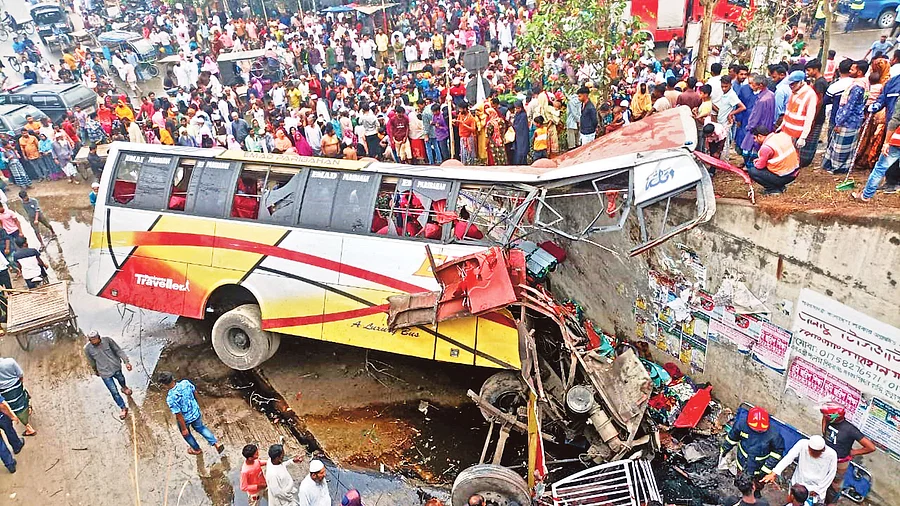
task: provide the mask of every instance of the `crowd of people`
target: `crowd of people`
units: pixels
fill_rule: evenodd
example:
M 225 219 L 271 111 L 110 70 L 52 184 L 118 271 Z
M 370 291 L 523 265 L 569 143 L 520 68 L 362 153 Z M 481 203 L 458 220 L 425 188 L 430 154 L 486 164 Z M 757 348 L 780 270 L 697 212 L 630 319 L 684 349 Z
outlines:
M 756 56 L 744 46 L 734 51 L 728 38 L 714 51 L 709 72 L 692 78 L 693 54 L 678 37 L 669 44 L 667 56 L 658 60 L 649 48 L 621 39 L 608 68 L 610 88 L 600 90 L 595 67 L 579 65 L 569 52 L 546 52 L 543 80 L 523 82 L 516 77 L 521 64 L 529 58 L 515 45 L 534 11 L 515 3 L 474 2 L 465 6 L 428 1 L 384 14 L 383 19 L 344 13 L 281 12 L 261 17 L 247 6 L 230 13 L 158 6 L 157 14 L 145 18 L 142 35 L 162 53 L 180 57 L 163 78 L 164 93 L 140 93 L 141 61 L 131 46 L 94 53 L 79 44 L 66 48 L 57 65 L 41 58 L 34 80 L 52 82 L 80 81 L 101 94 L 96 112 L 73 110 L 57 125 L 31 121 L 16 139 L 5 139 L 4 160 L 15 184 L 26 187 L 36 180 L 73 176 L 72 155 L 80 147 L 114 140 L 195 147 L 222 146 L 240 150 L 356 159 L 366 157 L 403 163 L 438 164 L 452 157 L 471 165 L 521 165 L 558 155 L 629 124 L 673 107 L 688 107 L 696 120 L 700 150 L 742 166 L 769 194 L 780 193 L 812 162 L 820 143 L 827 143 L 822 168 L 835 174 L 874 168 L 870 184 L 854 198 L 870 200 L 890 165 L 900 157 L 900 137 L 890 130 L 895 95 L 881 91 L 900 84 L 889 80 L 900 72 L 900 57 L 883 35 L 862 60 L 836 60 L 834 50 L 825 59 L 811 58 L 802 31 L 793 25 L 776 44 L 776 61 L 762 72 L 750 73 L 748 62 Z M 476 75 L 464 69 L 465 50 L 480 43 L 489 50 L 488 66 L 481 74 L 486 93 L 476 94 Z M 247 49 L 265 50 L 259 61 L 243 60 L 228 63 L 241 82 L 227 86 L 221 81 L 221 55 Z M 104 80 L 112 67 L 131 86 L 130 94 L 117 92 Z M 84 26 L 103 26 L 105 21 L 92 11 L 83 10 Z M 897 191 L 897 176 L 889 172 L 887 191 Z

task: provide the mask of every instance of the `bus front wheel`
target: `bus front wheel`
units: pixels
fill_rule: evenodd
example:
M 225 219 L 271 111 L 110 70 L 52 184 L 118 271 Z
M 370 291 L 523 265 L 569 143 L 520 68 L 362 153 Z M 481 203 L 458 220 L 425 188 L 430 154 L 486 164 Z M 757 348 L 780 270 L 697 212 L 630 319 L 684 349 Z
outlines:
M 261 314 L 258 304 L 244 304 L 225 313 L 217 319 L 212 328 L 212 345 L 217 355 L 224 364 L 233 369 L 240 370 L 247 370 L 258 366 L 271 357 L 280 346 L 280 336 L 261 329 Z

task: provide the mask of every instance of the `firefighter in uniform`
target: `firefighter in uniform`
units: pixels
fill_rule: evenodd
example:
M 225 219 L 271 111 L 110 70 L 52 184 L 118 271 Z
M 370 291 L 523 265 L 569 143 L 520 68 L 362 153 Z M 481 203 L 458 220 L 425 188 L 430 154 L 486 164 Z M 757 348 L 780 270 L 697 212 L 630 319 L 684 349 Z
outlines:
M 769 415 L 765 409 L 760 407 L 754 407 L 749 410 L 746 420 L 736 422 L 726 437 L 721 447 L 720 458 L 736 447 L 736 461 L 738 471 L 754 480 L 757 485 L 757 492 L 762 489 L 761 479 L 768 474 L 782 458 L 785 450 L 785 443 L 780 433 L 775 429 L 770 429 L 770 422 Z

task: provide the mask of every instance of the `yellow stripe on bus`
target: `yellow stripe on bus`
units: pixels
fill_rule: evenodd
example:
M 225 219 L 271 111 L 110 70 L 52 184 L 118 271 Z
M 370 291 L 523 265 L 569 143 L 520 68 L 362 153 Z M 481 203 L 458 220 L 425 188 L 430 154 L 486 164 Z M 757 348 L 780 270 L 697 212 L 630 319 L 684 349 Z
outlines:
M 355 160 L 348 160 L 332 158 L 314 157 L 285 154 L 248 152 L 237 150 L 228 150 L 217 156 L 217 158 L 247 162 L 254 162 L 277 163 L 296 166 L 323 168 L 339 170 L 361 170 L 368 166 L 370 162 Z

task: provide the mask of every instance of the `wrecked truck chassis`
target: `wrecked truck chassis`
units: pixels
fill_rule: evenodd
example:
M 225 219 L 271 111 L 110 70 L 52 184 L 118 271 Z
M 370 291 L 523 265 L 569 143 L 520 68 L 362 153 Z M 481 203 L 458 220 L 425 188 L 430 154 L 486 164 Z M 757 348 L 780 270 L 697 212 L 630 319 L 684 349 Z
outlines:
M 498 392 L 491 392 L 492 380 L 486 381 L 479 395 L 469 392 L 469 397 L 479 406 L 487 420 L 500 425 L 501 429 L 527 432 L 527 427 L 521 416 L 526 402 L 525 393 L 529 390 L 535 393 L 544 426 L 561 429 L 562 437 L 542 431 L 543 440 L 556 443 L 571 443 L 583 435 L 590 447 L 584 455 L 585 460 L 599 463 L 620 459 L 633 450 L 649 442 L 649 434 L 638 438 L 652 388 L 651 379 L 633 350 L 628 347 L 614 359 L 607 358 L 591 347 L 587 336 L 578 334 L 578 328 L 563 308 L 544 292 L 527 286 L 520 286 L 522 293 L 518 326 L 522 364 L 519 378 L 522 383 L 520 403 L 511 410 L 507 405 L 505 411 L 490 401 L 499 397 Z M 559 365 L 553 364 L 549 358 L 539 353 L 534 330 L 526 323 L 530 320 L 527 309 L 554 321 L 559 331 L 557 345 L 561 345 Z M 503 449 L 498 447 L 493 462 L 498 464 Z M 509 375 L 512 371 L 502 371 L 496 375 Z

